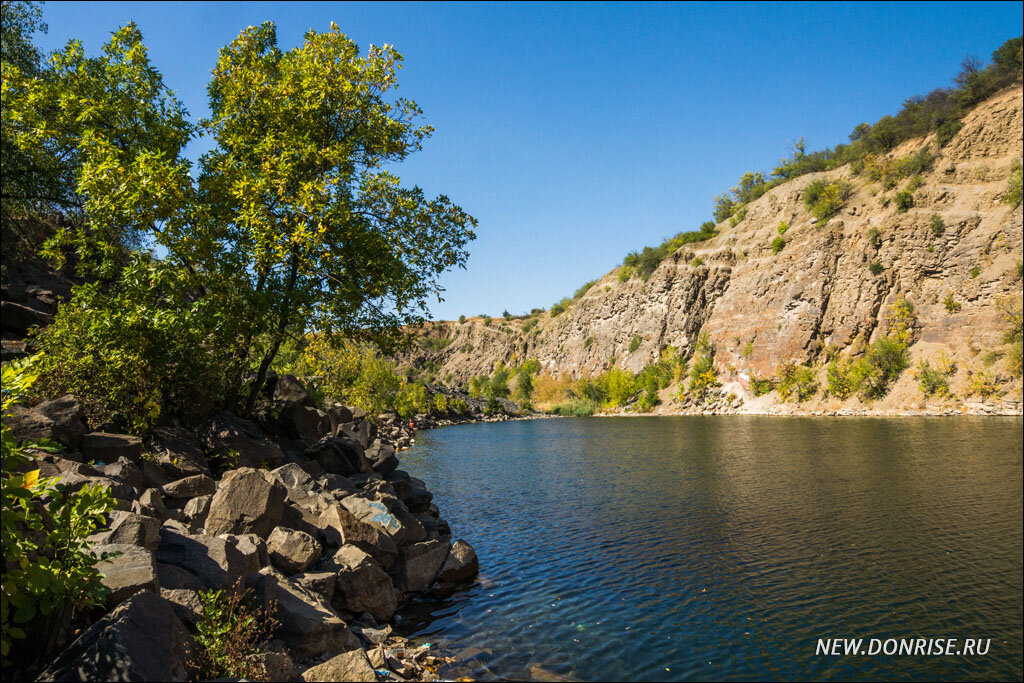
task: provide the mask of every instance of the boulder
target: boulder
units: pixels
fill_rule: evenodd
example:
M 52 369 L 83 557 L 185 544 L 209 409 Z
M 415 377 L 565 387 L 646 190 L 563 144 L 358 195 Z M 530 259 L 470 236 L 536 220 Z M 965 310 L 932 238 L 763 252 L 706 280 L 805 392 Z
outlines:
M 163 599 L 169 602 L 177 617 L 189 628 L 194 628 L 203 615 L 203 606 L 198 592 L 194 590 L 182 589 L 171 589 L 161 588 L 159 594 Z
M 12 301 L 5 300 L 0 303 L 0 307 L 3 329 L 13 332 L 23 338 L 32 327 L 44 327 L 53 322 L 52 314 L 40 311 L 33 307 L 16 303 Z
M 91 535 L 87 538 L 91 544 L 124 544 L 142 547 L 154 552 L 160 543 L 160 534 L 161 522 L 157 518 L 132 512 L 115 510 L 109 513 L 109 523 L 108 530 Z
M 142 479 L 142 487 L 145 489 L 153 488 L 158 489 L 170 482 L 172 478 L 169 477 L 159 465 L 144 457 L 138 464 Z
M 297 464 L 289 463 L 271 471 L 269 475 L 285 488 L 288 502 L 302 504 L 309 504 L 318 495 L 318 491 L 321 487 L 311 474 Z
M 213 496 L 211 495 L 202 495 L 189 499 L 181 511 L 180 520 L 188 524 L 189 527 L 195 530 L 202 529 L 205 523 Z
M 197 593 L 205 588 L 203 582 L 193 574 L 183 568 L 157 561 L 155 564 L 157 575 L 161 591 L 168 590 L 185 590 Z
M 287 574 L 303 572 L 315 563 L 320 557 L 322 549 L 319 543 L 308 533 L 279 526 L 272 531 L 267 540 L 267 545 L 270 561 L 279 569 Z
M 20 405 L 10 406 L 8 414 L 4 414 L 4 425 L 10 428 L 17 439 L 35 441 L 46 439 L 57 441 L 72 450 L 78 448 L 87 429 L 84 420 L 84 414 L 80 405 L 73 395 L 67 395 L 40 404 L 31 409 Z
M 330 539 L 331 545 L 338 546 L 351 544 L 367 552 L 386 568 L 392 567 L 398 559 L 398 546 L 392 537 L 377 525 L 362 521 L 340 504 L 335 504 L 320 514 L 319 524 L 325 536 Z
M 224 588 L 232 585 L 245 574 L 250 563 L 236 545 L 216 536 L 206 535 L 191 535 L 166 523 L 161 529 L 161 541 L 156 553 L 156 560 L 160 563 L 176 566 L 187 571 L 198 579 L 204 588 Z
M 338 568 L 335 585 L 333 604 L 336 608 L 359 614 L 368 611 L 377 621 L 388 621 L 397 609 L 397 596 L 390 577 L 381 566 L 367 553 L 355 546 L 345 545 L 333 556 L 333 562 Z
M 365 651 L 362 648 L 341 653 L 325 662 L 310 668 L 302 673 L 302 680 L 308 683 L 313 683 L 334 681 L 339 682 L 356 682 L 377 681 L 376 674 Z
M 143 480 L 141 472 L 138 466 L 133 462 L 122 456 L 116 462 L 98 467 L 96 468 L 102 475 L 119 480 L 127 484 L 137 491 L 143 490 Z
M 348 408 L 339 404 L 335 404 L 327 407 L 325 411 L 330 419 L 332 424 L 332 435 L 338 436 L 341 425 L 352 421 L 353 417 L 352 411 Z
M 475 578 L 479 572 L 479 564 L 477 556 L 471 545 L 462 540 L 458 540 L 452 546 L 438 576 L 438 580 L 446 583 L 455 584 L 466 582 Z
M 366 450 L 366 455 L 371 464 L 373 470 L 382 476 L 386 476 L 398 467 L 399 461 L 395 454 L 395 450 L 393 446 L 383 443 L 378 440 L 373 443 L 370 448 Z
M 262 568 L 267 566 L 269 562 L 269 555 L 266 542 L 255 534 L 249 534 L 237 535 L 225 534 L 220 537 L 234 545 L 244 558 L 246 563 L 243 573 L 247 575 L 259 572 Z
M 289 438 L 309 443 L 314 443 L 331 434 L 331 421 L 328 415 L 324 412 L 315 408 L 295 403 L 290 403 L 282 406 L 278 413 L 278 422 L 285 433 Z
M 199 474 L 210 475 L 211 471 L 199 439 L 189 430 L 179 427 L 155 427 L 150 434 L 150 448 L 159 458 L 160 465 L 171 480 Z
M 192 638 L 167 601 L 147 590 L 138 592 L 90 627 L 47 667 L 38 677 L 39 681 L 185 681 L 188 675 L 187 661 L 194 644 Z
M 282 641 L 273 638 L 255 656 L 262 663 L 265 673 L 265 680 L 272 682 L 289 682 L 302 680 L 298 670 L 286 647 Z
M 330 652 L 336 652 L 344 647 L 349 635 L 347 625 L 319 595 L 304 588 L 268 567 L 253 577 L 252 585 L 263 598 L 267 607 L 276 602 L 274 617 L 280 624 L 275 634 L 289 647 L 293 654 L 301 658 L 317 657 Z
M 336 575 L 336 571 L 306 571 L 306 572 L 295 574 L 290 578 L 304 588 L 321 596 L 326 603 L 332 604 L 335 589 Z
M 211 535 L 253 533 L 265 539 L 280 522 L 285 505 L 286 489 L 272 478 L 265 477 L 260 471 L 248 468 L 241 468 L 227 473 L 221 482 L 211 502 L 205 525 L 206 533 Z
M 160 491 L 154 488 L 149 488 L 142 492 L 138 499 L 133 505 L 132 511 L 140 514 L 153 517 L 163 522 L 167 517 L 167 510 Z
M 208 457 L 215 456 L 222 462 L 231 466 L 250 467 L 276 467 L 284 464 L 286 457 L 280 447 L 267 439 L 253 423 L 227 412 L 220 412 L 198 428 L 197 433 Z
M 366 473 L 372 472 L 372 466 L 366 458 L 364 447 L 357 441 L 345 436 L 338 436 L 320 441 L 305 451 L 304 456 L 309 459 L 317 461 L 322 468 L 327 472 L 346 476 L 361 472 Z
M 131 509 L 130 501 L 134 500 L 137 495 L 136 490 L 131 486 L 121 481 L 102 476 L 92 476 L 68 470 L 60 475 L 60 483 L 71 487 L 71 491 L 76 491 L 86 486 L 101 486 L 110 490 L 110 495 L 119 501 L 129 501 L 128 505 L 117 509 Z
M 392 514 L 385 502 L 368 498 L 366 493 L 349 495 L 341 501 L 341 505 L 360 521 L 375 527 L 394 539 L 400 544 L 400 540 L 403 530 L 402 522 Z
M 273 395 L 274 400 L 294 403 L 313 408 L 317 405 L 315 400 L 300 381 L 294 375 L 283 375 L 278 377 L 274 386 Z
M 123 457 L 134 463 L 140 459 L 142 454 L 142 440 L 135 436 L 102 432 L 93 432 L 83 435 L 81 443 L 81 451 L 85 459 L 99 463 L 112 463 Z
M 347 436 L 360 444 L 363 449 L 367 449 L 375 438 L 377 433 L 377 429 L 373 422 L 364 418 L 343 424 L 339 429 L 339 436 Z
M 402 572 L 401 577 L 404 590 L 410 592 L 417 592 L 429 586 L 437 576 L 448 554 L 448 548 L 446 544 L 438 540 L 428 540 L 402 547 Z
M 123 543 L 107 544 L 93 543 L 89 549 L 95 556 L 100 557 L 107 553 L 118 553 L 118 555 L 97 563 L 96 570 L 103 575 L 101 581 L 110 591 L 106 600 L 106 608 L 113 608 L 142 590 L 149 590 L 159 594 L 160 588 L 153 553 L 145 548 Z
M 217 484 L 210 476 L 200 474 L 190 476 L 168 483 L 161 488 L 164 499 L 186 500 L 200 496 L 211 495 L 217 491 Z

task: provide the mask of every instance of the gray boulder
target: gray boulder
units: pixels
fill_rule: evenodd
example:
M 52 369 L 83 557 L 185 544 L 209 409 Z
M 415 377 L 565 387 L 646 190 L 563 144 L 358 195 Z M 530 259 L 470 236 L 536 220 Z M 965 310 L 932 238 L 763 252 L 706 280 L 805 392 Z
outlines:
M 150 431 L 150 448 L 159 458 L 160 465 L 171 480 L 199 474 L 211 475 L 211 471 L 199 439 L 189 430 L 179 427 L 157 427 Z
M 167 518 L 167 510 L 161 494 L 159 490 L 154 488 L 149 488 L 142 492 L 138 499 L 133 505 L 132 511 L 144 515 L 156 518 L 162 522 Z
M 81 443 L 81 451 L 85 459 L 99 463 L 112 463 L 123 457 L 134 463 L 140 459 L 142 454 L 142 440 L 138 437 L 129 435 L 100 432 L 94 432 L 83 435 Z
M 253 533 L 265 539 L 280 522 L 285 505 L 286 489 L 273 478 L 266 477 L 260 471 L 248 468 L 241 468 L 227 473 L 222 480 L 211 502 L 205 525 L 206 533 L 211 535 L 226 534 L 244 534 Z
M 367 552 L 385 568 L 392 568 L 398 559 L 398 546 L 393 538 L 379 526 L 360 519 L 342 505 L 337 503 L 324 510 L 319 516 L 319 524 L 325 536 L 330 539 L 331 545 L 338 546 L 351 544 Z
M 47 667 L 38 677 L 37 681 L 185 681 L 188 674 L 187 661 L 194 644 L 192 637 L 176 615 L 170 604 L 152 592 L 147 590 L 138 592 L 90 627 Z
M 399 461 L 395 454 L 395 450 L 393 446 L 383 443 L 378 440 L 374 442 L 366 452 L 366 455 L 370 462 L 373 470 L 382 476 L 386 476 L 398 467 Z
M 365 455 L 365 449 L 358 441 L 346 436 L 338 436 L 320 441 L 305 451 L 304 456 L 309 459 L 318 462 L 325 472 L 346 476 L 358 473 L 369 473 L 373 470 L 371 464 Z
M 141 491 L 144 488 L 142 474 L 138 466 L 133 462 L 122 456 L 116 462 L 101 466 L 96 468 L 102 475 L 119 480 L 127 484 L 137 491 Z
M 343 682 L 364 682 L 377 680 L 375 671 L 364 649 L 356 649 L 339 654 L 325 662 L 310 668 L 302 673 L 302 679 L 307 683 L 314 683 L 334 681 Z
M 445 583 L 454 584 L 466 582 L 475 578 L 479 572 L 479 563 L 476 553 L 470 544 L 462 540 L 458 540 L 453 544 L 443 565 L 438 575 L 438 580 Z
M 315 563 L 320 557 L 322 549 L 319 543 L 308 533 L 279 526 L 272 531 L 267 540 L 267 547 L 270 560 L 278 569 L 287 574 L 292 574 L 303 572 Z
M 275 633 L 299 658 L 311 658 L 343 649 L 349 635 L 347 625 L 319 595 L 304 588 L 268 567 L 254 577 L 253 586 L 263 598 L 267 607 L 276 602 L 275 618 L 281 624 Z
M 291 402 L 312 408 L 316 408 L 316 402 L 298 378 L 292 375 L 281 375 L 275 382 L 273 394 L 273 399 L 277 401 Z
M 78 448 L 87 429 L 84 420 L 84 414 L 78 401 L 71 394 L 42 403 L 32 408 L 19 405 L 10 406 L 8 414 L 4 414 L 4 424 L 10 428 L 17 439 L 35 441 L 45 439 L 57 441 L 72 450 Z
M 239 535 L 225 534 L 220 537 L 236 547 L 245 560 L 244 576 L 258 572 L 269 563 L 269 556 L 266 542 L 255 534 L 247 534 Z
M 388 621 L 397 609 L 397 596 L 390 577 L 381 566 L 369 554 L 354 546 L 348 545 L 343 547 L 333 556 L 333 562 L 338 568 L 336 579 L 333 603 L 336 608 L 359 614 L 369 612 L 377 621 Z
M 160 532 L 161 522 L 157 518 L 132 512 L 114 510 L 109 515 L 109 530 L 91 535 L 88 539 L 91 544 L 124 544 L 143 547 L 151 551 L 155 551 L 160 542 Z
M 198 530 L 203 528 L 207 517 L 213 496 L 211 495 L 202 495 L 189 499 L 180 512 L 179 519 L 187 524 L 192 530 Z
M 423 590 L 431 584 L 437 576 L 448 554 L 448 548 L 446 544 L 438 540 L 428 540 L 402 547 L 402 571 L 401 578 L 405 590 L 409 592 L 415 592 Z
M 161 529 L 161 541 L 156 553 L 156 560 L 161 563 L 175 566 L 185 570 L 197 578 L 204 588 L 223 588 L 231 586 L 240 578 L 244 576 L 249 565 L 247 559 L 234 543 L 230 543 L 224 539 L 210 535 L 191 535 L 166 523 Z
M 218 485 L 210 476 L 200 474 L 190 476 L 168 483 L 161 488 L 164 499 L 174 499 L 182 501 L 200 496 L 215 494 Z
M 159 594 L 159 585 L 153 553 L 144 548 L 133 545 L 117 543 L 118 544 L 93 544 L 89 549 L 95 556 L 100 557 L 107 553 L 118 553 L 117 556 L 98 562 L 96 566 L 97 571 L 103 575 L 100 582 L 110 590 L 106 600 L 106 607 L 110 609 L 118 605 L 142 590 L 149 590 Z

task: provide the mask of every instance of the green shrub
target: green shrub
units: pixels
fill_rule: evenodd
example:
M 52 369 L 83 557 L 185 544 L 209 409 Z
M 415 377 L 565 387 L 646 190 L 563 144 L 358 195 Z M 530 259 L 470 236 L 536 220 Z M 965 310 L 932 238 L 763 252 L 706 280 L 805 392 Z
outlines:
M 909 190 L 904 190 L 897 193 L 894 198 L 896 204 L 897 212 L 905 212 L 914 205 L 913 193 Z
M 539 324 L 539 318 L 529 318 L 522 324 L 521 329 L 522 333 L 527 333 Z
M 781 399 L 786 402 L 794 398 L 798 403 L 807 400 L 817 392 L 818 384 L 811 368 L 791 363 L 785 363 L 779 372 L 776 385 Z
M 593 341 L 593 337 L 589 336 L 585 338 L 583 346 L 584 346 L 584 350 L 588 348 L 592 345 Z
M 873 260 L 868 263 L 868 269 L 870 273 L 874 276 L 878 275 L 885 269 L 880 262 L 876 260 Z
M 865 400 L 874 400 L 886 395 L 891 385 L 909 365 L 909 355 L 906 344 L 886 335 L 878 339 L 870 346 L 864 356 L 852 362 L 835 359 L 828 366 L 826 373 L 829 394 L 844 399 L 856 392 Z
M 866 236 L 870 245 L 877 250 L 881 245 L 881 231 L 876 227 L 872 227 L 866 232 Z
M 973 280 L 973 278 L 977 278 L 980 274 L 981 270 L 979 266 L 974 266 L 970 271 L 970 276 Z
M 492 321 L 492 317 L 486 314 L 481 314 L 480 316 L 482 319 L 484 325 L 489 327 Z
M 548 412 L 552 414 L 571 417 L 587 417 L 592 416 L 597 411 L 599 407 L 597 403 L 591 400 L 576 398 L 553 406 Z
M 719 386 L 717 373 L 714 367 L 714 348 L 707 333 L 700 333 L 694 348 L 693 364 L 690 370 L 690 381 L 687 393 L 696 400 L 703 401 L 710 389 Z
M 952 292 L 947 292 L 947 293 L 943 301 L 944 306 L 948 313 L 952 313 L 959 312 L 963 306 L 960 303 L 956 301 Z
M 1024 166 L 1021 159 L 1015 159 L 1012 163 L 1007 190 L 1003 197 L 1004 202 L 1014 207 L 1019 206 L 1022 202 L 1022 182 L 1024 182 Z
M 917 370 L 919 389 L 926 396 L 931 396 L 936 395 L 942 397 L 946 397 L 950 395 L 949 385 L 945 374 L 937 368 L 932 367 L 929 361 L 923 359 L 918 362 Z
M 772 246 L 772 250 L 774 254 L 778 254 L 784 247 L 786 243 L 783 237 L 778 236 L 773 239 Z
M 591 280 L 580 287 L 576 291 L 573 296 L 573 300 L 579 299 L 581 297 L 591 288 L 596 284 L 597 280 Z
M 748 340 L 745 344 L 741 352 L 742 357 L 749 359 L 753 353 L 754 347 L 752 340 Z
M 635 352 L 640 346 L 642 342 L 642 337 L 639 335 L 635 335 L 631 340 L 629 346 L 629 353 L 631 354 Z
M 804 203 L 813 216 L 820 222 L 824 223 L 839 212 L 852 192 L 852 188 L 848 183 L 841 181 L 827 183 L 823 180 L 819 179 L 808 184 L 804 190 Z
M 62 627 L 74 622 L 77 614 L 103 604 L 108 593 L 96 568 L 97 561 L 111 557 L 110 552 L 97 559 L 90 550 L 87 537 L 106 528 L 105 515 L 115 508 L 109 489 L 96 484 L 79 488 L 75 485 L 58 483 L 56 479 L 41 478 L 29 448 L 46 451 L 60 450 L 49 442 L 17 442 L 4 419 L 0 429 L 0 496 L 2 503 L 0 522 L 4 568 L 0 592 L 0 646 L 5 666 L 14 660 L 21 666 L 30 666 L 52 654 L 61 644 L 56 637 Z M 5 419 L 11 407 L 23 399 L 38 377 L 38 356 L 6 363 L 2 367 L 2 414 Z M 13 653 L 14 641 L 23 641 Z
M 700 267 L 704 262 L 702 258 L 698 257 L 695 257 L 691 260 L 690 265 L 693 269 L 694 268 Z
M 566 311 L 571 301 L 567 296 L 559 301 L 552 305 L 549 312 L 551 317 L 557 317 Z
M 459 316 L 458 321 L 461 325 L 462 324 L 466 322 L 466 316 L 463 314 Z
M 729 219 L 730 223 L 730 227 L 734 227 L 744 220 L 747 214 L 747 206 L 742 206 L 737 210 L 733 213 Z
M 190 680 L 236 679 L 265 680 L 267 673 L 261 659 L 253 656 L 262 649 L 272 636 L 278 624 L 273 615 L 273 605 L 268 610 L 260 606 L 258 597 L 247 590 L 242 591 L 240 579 L 232 590 L 204 590 L 199 592 L 202 613 L 196 624 L 196 648 L 189 662 L 191 673 Z
M 945 229 L 945 225 L 943 219 L 937 214 L 933 214 L 930 220 L 930 226 L 932 233 L 936 238 L 942 235 Z
M 622 266 L 618 273 L 618 281 L 621 283 L 628 281 L 632 276 L 634 271 L 632 266 Z
M 773 378 L 759 378 L 753 375 L 750 380 L 750 387 L 755 396 L 761 396 L 769 393 L 775 388 L 775 383 Z
M 840 399 L 846 399 L 856 393 L 858 387 L 854 383 L 852 375 L 850 363 L 845 359 L 836 358 L 829 363 L 826 370 L 827 390 L 829 395 L 834 396 Z
M 782 236 L 787 232 L 789 228 L 789 224 L 785 221 L 781 221 L 777 227 L 777 231 L 778 235 Z

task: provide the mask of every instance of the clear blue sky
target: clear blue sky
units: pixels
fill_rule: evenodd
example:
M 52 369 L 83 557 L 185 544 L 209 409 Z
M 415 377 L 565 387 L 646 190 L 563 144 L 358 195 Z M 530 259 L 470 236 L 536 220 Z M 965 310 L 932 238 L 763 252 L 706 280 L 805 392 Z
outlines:
M 854 125 L 897 112 L 905 98 L 950 84 L 964 56 L 971 53 L 987 61 L 995 47 L 1022 33 L 1022 3 L 701 4 L 239 3 L 48 3 L 43 6 L 49 33 L 38 40 L 49 51 L 76 37 L 94 54 L 115 28 L 133 19 L 141 28 L 154 63 L 196 117 L 206 114 L 206 84 L 218 50 L 247 26 L 274 20 L 282 49 L 298 44 L 307 29 L 326 30 L 332 20 L 360 45 L 391 43 L 405 56 L 399 93 L 418 102 L 436 131 L 423 151 L 395 169 L 405 183 L 449 196 L 481 221 L 467 269 L 443 276 L 446 302 L 431 306 L 436 319 L 545 307 L 618 264 L 627 252 L 697 225 L 710 217 L 713 196 L 734 185 L 745 170 L 770 170 L 803 135 L 810 150 L 845 142 Z

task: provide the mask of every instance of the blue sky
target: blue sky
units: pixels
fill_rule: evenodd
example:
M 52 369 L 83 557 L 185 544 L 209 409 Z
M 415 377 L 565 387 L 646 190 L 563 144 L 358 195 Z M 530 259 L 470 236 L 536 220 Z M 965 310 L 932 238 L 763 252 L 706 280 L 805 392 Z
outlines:
M 467 268 L 443 276 L 445 302 L 431 307 L 436 319 L 545 307 L 618 264 L 627 252 L 697 226 L 711 216 L 713 196 L 734 185 L 746 170 L 770 170 L 803 135 L 810 150 L 845 142 L 854 125 L 897 112 L 905 98 L 950 84 L 965 54 L 988 60 L 995 47 L 1022 33 L 1022 3 L 571 4 L 409 3 L 47 3 L 43 7 L 49 33 L 37 40 L 48 51 L 76 36 L 94 54 L 114 29 L 132 19 L 140 26 L 155 64 L 195 117 L 206 114 L 206 85 L 218 50 L 246 26 L 274 20 L 282 49 L 297 45 L 307 29 L 326 30 L 332 20 L 360 45 L 391 43 L 405 56 L 399 94 L 417 101 L 436 132 L 421 152 L 394 169 L 407 185 L 417 184 L 431 194 L 446 194 L 481 221 Z

